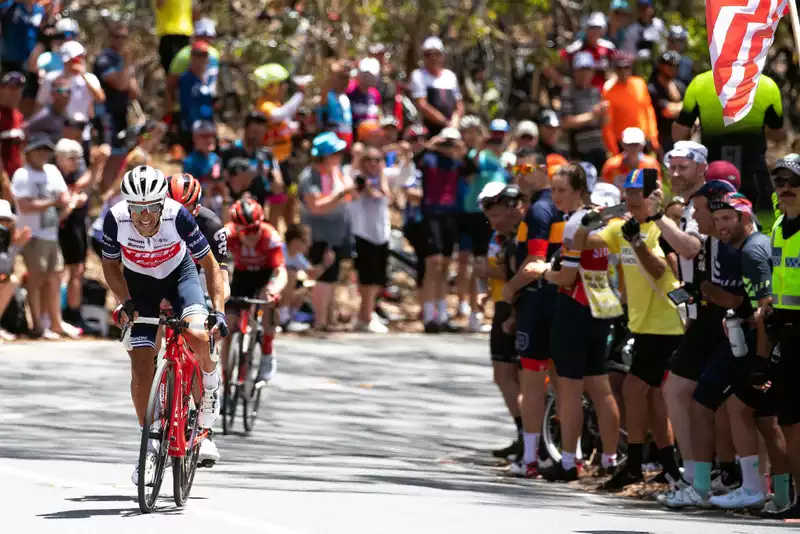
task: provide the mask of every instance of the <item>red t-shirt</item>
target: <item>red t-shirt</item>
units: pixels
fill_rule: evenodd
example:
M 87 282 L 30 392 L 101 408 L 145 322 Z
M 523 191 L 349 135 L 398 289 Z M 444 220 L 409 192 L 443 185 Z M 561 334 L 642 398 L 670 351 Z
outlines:
M 20 111 L 14 108 L 0 107 L 0 156 L 5 171 L 10 178 L 23 164 L 22 155 L 22 139 L 16 136 L 8 137 L 12 130 L 22 130 L 23 116 Z
M 596 46 L 591 46 L 583 40 L 578 39 L 560 51 L 560 55 L 563 61 L 567 63 L 571 72 L 574 55 L 581 51 L 586 51 L 591 53 L 595 61 L 595 74 L 592 80 L 592 85 L 602 91 L 604 85 L 606 80 L 606 72 L 610 67 L 610 57 L 615 47 L 613 43 L 604 39 L 598 39 Z

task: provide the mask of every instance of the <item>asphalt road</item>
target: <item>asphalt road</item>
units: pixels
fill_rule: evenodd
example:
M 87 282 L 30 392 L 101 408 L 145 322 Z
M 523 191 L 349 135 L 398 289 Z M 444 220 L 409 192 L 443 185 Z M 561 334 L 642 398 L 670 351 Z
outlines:
M 162 507 L 156 514 L 140 515 L 130 477 L 138 452 L 139 432 L 130 401 L 128 359 L 118 342 L 21 343 L 0 346 L 0 499 L 4 533 L 39 533 L 248 532 L 277 534 L 360 533 L 529 533 L 533 532 L 605 534 L 686 533 L 720 534 L 782 532 L 798 526 L 715 512 L 674 513 L 652 502 L 593 494 L 566 487 L 505 477 L 486 452 L 491 446 L 507 444 L 513 431 L 491 378 L 485 339 L 445 336 L 394 335 L 389 337 L 347 335 L 327 340 L 295 339 L 279 341 L 280 373 L 270 387 L 266 408 L 252 435 L 217 436 L 222 459 L 213 469 L 199 470 L 189 504 L 180 511 L 172 504 L 170 474 L 164 483 Z

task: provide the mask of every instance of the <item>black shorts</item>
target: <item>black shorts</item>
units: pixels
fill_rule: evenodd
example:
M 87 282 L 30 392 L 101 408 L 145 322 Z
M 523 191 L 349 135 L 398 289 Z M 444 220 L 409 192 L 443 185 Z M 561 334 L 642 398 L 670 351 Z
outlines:
M 426 251 L 425 256 L 442 255 L 448 258 L 453 254 L 458 237 L 458 227 L 457 214 L 453 213 L 451 214 L 424 215 L 422 222 L 424 226 L 426 234 Z
M 158 51 L 160 58 L 160 63 L 166 74 L 168 74 L 171 63 L 174 58 L 180 51 L 182 49 L 190 43 L 190 37 L 183 35 L 162 35 L 159 41 Z
M 113 149 L 117 149 L 118 153 L 122 149 L 126 147 L 127 140 L 124 136 L 120 138 L 120 133 L 127 131 L 128 125 L 128 120 L 127 113 L 111 113 L 107 112 L 101 116 L 102 134 L 103 142 L 110 145 Z
M 688 380 L 697 381 L 720 346 L 724 346 L 729 344 L 722 328 L 722 318 L 719 314 L 711 313 L 703 313 L 701 310 L 698 319 L 692 320 L 675 353 L 670 362 L 670 372 Z
M 634 333 L 634 341 L 633 356 L 629 374 L 635 376 L 643 381 L 651 387 L 660 387 L 666 376 L 670 361 L 681 340 L 682 335 L 666 335 L 644 334 Z
M 473 256 L 480 257 L 485 257 L 488 252 L 489 242 L 491 238 L 492 230 L 486 217 L 482 212 L 476 213 L 458 213 L 458 244 L 460 252 L 472 252 Z
M 389 247 L 388 243 L 377 245 L 365 239 L 355 236 L 355 252 L 354 265 L 358 275 L 358 280 L 360 285 L 364 285 L 385 286 L 387 282 L 387 271 L 388 265 Z
M 230 286 L 230 297 L 258 298 L 263 288 L 269 283 L 274 271 L 273 269 L 268 268 L 252 271 L 234 269 Z
M 490 346 L 491 360 L 504 363 L 519 363 L 519 357 L 516 350 L 515 341 L 515 336 L 512 334 L 508 334 L 503 330 L 502 325 L 511 315 L 513 307 L 509 303 L 500 301 L 495 303 L 493 320 L 490 335 Z
M 78 219 L 68 218 L 59 230 L 59 242 L 64 260 L 64 265 L 77 265 L 86 263 L 86 259 L 88 250 L 88 233 L 86 223 Z
M 780 333 L 780 349 L 781 355 L 772 374 L 777 413 L 780 425 L 788 426 L 800 423 L 800 388 L 797 383 L 800 376 L 800 329 L 800 324 L 792 327 L 784 327 Z
M 589 376 L 600 376 L 608 373 L 608 338 L 611 326 L 611 319 L 597 319 L 592 316 L 590 308 L 580 303 L 564 293 L 557 295 L 551 337 L 551 352 L 557 375 L 564 378 L 579 380 Z
M 754 409 L 756 417 L 769 417 L 777 414 L 777 398 L 773 388 L 763 392 L 753 388 L 750 379 L 750 371 L 755 353 L 756 336 L 754 332 L 745 332 L 749 349 L 749 355 L 739 358 L 734 357 L 727 339 L 725 344 L 718 346 L 714 352 L 710 361 L 699 378 L 697 387 L 693 395 L 694 401 L 715 412 L 733 394 L 747 406 Z
M 427 253 L 427 236 L 425 227 L 421 221 L 412 221 L 406 223 L 403 229 L 404 235 L 414 250 L 417 259 L 416 272 L 417 270 L 416 282 L 418 287 L 421 287 L 424 279 L 425 269 L 425 260 Z
M 326 242 L 314 242 L 309 249 L 308 258 L 312 265 L 321 265 L 325 251 L 330 247 L 335 252 L 336 258 L 333 264 L 324 271 L 316 281 L 326 283 L 337 283 L 339 279 L 341 261 L 350 257 L 350 247 L 346 245 L 331 247 Z
M 171 273 L 162 280 L 126 269 L 123 272 L 136 311 L 141 317 L 158 318 L 160 311 L 160 305 L 163 298 L 169 301 L 177 316 L 184 319 L 192 315 L 208 315 L 208 309 L 205 296 L 201 287 L 196 266 L 191 257 L 187 252 L 179 266 Z M 155 348 L 155 342 L 158 326 L 147 324 L 134 324 L 131 330 L 131 343 L 134 348 Z
M 516 348 L 521 360 L 522 367 L 537 370 L 542 368 L 542 362 L 547 362 L 550 358 L 552 325 L 555 312 L 555 299 L 557 289 L 552 285 L 546 285 L 540 289 L 534 290 L 527 289 L 522 291 L 516 303 Z

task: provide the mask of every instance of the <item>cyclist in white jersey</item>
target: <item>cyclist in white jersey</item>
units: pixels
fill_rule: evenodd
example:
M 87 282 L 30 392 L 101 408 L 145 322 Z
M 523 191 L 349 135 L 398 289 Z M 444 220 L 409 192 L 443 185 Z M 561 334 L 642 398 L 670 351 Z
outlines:
M 198 358 L 203 374 L 204 393 L 198 418 L 200 427 L 210 428 L 219 414 L 219 377 L 209 349 L 209 331 L 194 325 L 205 324 L 213 335 L 226 336 L 228 331 L 224 311 L 223 279 L 219 266 L 193 216 L 179 203 L 167 197 L 168 185 L 164 173 L 150 166 L 139 166 L 130 171 L 122 178 L 121 191 L 123 199 L 106 213 L 103 228 L 103 271 L 109 287 L 122 304 L 120 308 L 120 324 L 136 317 L 158 317 L 161 299 L 169 300 L 175 313 L 190 325 L 183 336 Z M 154 373 L 156 325 L 134 324 L 130 332 L 131 384 L 132 399 L 141 426 L 145 414 Z M 193 259 L 203 268 L 213 308 L 209 313 Z M 152 479 L 155 454 L 150 454 L 146 466 L 148 484 Z M 132 480 L 137 483 L 139 466 L 137 462 Z

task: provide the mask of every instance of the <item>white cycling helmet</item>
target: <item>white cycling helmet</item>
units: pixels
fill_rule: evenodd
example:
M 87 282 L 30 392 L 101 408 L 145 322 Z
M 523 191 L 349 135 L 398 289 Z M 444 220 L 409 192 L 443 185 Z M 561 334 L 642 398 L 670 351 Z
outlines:
M 134 168 L 126 173 L 122 180 L 120 190 L 124 199 L 129 202 L 163 202 L 167 195 L 168 189 L 168 183 L 163 172 L 151 166 L 143 165 Z

